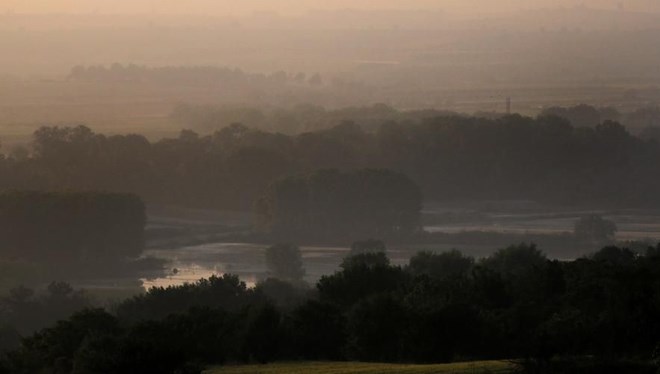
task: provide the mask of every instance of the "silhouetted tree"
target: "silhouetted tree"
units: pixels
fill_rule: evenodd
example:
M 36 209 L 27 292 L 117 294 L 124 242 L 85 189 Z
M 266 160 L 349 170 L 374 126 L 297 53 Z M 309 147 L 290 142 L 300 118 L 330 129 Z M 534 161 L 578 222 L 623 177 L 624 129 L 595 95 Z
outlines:
M 317 284 L 317 288 L 322 301 L 332 302 L 342 305 L 351 305 L 357 301 L 373 295 L 392 292 L 398 288 L 406 276 L 400 267 L 391 266 L 389 260 L 383 252 L 367 253 L 348 257 L 344 259 L 341 265 L 342 270 L 332 275 L 322 277 Z
M 352 243 L 348 257 L 349 256 L 354 256 L 362 254 L 372 253 L 376 253 L 380 252 L 385 253 L 386 251 L 386 246 L 384 242 L 380 240 L 370 239 L 369 240 L 359 241 Z
M 456 250 L 440 253 L 426 252 L 421 252 L 417 254 L 410 259 L 410 264 L 408 270 L 415 275 L 427 275 L 434 278 L 442 278 L 456 276 L 460 276 L 468 274 L 474 264 L 474 259 L 470 257 L 465 256 L 460 252 Z
M 577 239 L 587 244 L 595 246 L 603 245 L 612 241 L 617 230 L 617 225 L 613 222 L 605 219 L 601 216 L 597 215 L 587 215 L 576 221 L 574 228 L 574 234 Z
M 518 276 L 542 266 L 547 260 L 546 256 L 532 244 L 524 244 L 511 246 L 497 251 L 491 256 L 485 259 L 480 263 L 484 266 L 505 276 Z
M 270 273 L 270 275 L 276 278 L 294 283 L 298 283 L 302 282 L 305 272 L 302 262 L 302 255 L 300 250 L 297 246 L 289 244 L 277 244 L 266 249 L 266 264 Z

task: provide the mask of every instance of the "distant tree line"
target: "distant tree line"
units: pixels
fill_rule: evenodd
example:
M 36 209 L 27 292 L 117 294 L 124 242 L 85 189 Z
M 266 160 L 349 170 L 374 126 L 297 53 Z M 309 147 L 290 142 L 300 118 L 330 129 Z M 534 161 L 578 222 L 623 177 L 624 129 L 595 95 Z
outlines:
M 176 106 L 171 114 L 171 119 L 183 127 L 192 129 L 196 131 L 207 132 L 226 126 L 232 123 L 241 123 L 249 127 L 269 131 L 276 131 L 288 134 L 300 134 L 306 132 L 328 129 L 342 123 L 351 121 L 357 123 L 366 131 L 375 131 L 385 122 L 408 122 L 428 118 L 452 115 L 459 116 L 456 112 L 437 110 L 422 110 L 400 111 L 388 105 L 380 103 L 367 106 L 359 106 L 330 109 L 317 105 L 303 104 L 288 108 L 277 107 L 223 106 L 182 104 Z
M 581 104 L 570 107 L 549 107 L 541 111 L 541 116 L 547 116 L 551 115 L 560 117 L 567 120 L 573 125 L 577 127 L 594 127 L 605 121 L 620 121 L 622 117 L 618 110 L 612 107 L 602 107 L 598 108 L 585 104 Z
M 323 77 L 318 73 L 308 75 L 302 72 L 291 74 L 284 71 L 277 71 L 269 74 L 257 73 L 249 73 L 237 68 L 209 66 L 172 66 L 154 67 L 132 64 L 125 65 L 116 63 L 107 67 L 103 65 L 95 65 L 87 66 L 79 65 L 72 68 L 67 79 L 90 82 L 117 83 L 125 82 L 148 83 L 160 85 L 211 86 L 222 86 L 226 88 L 249 85 L 255 88 L 261 86 L 283 86 L 287 84 L 318 86 L 323 84 Z
M 291 134 L 327 129 L 347 120 L 353 121 L 369 132 L 376 131 L 383 123 L 391 122 L 412 123 L 431 118 L 452 116 L 465 118 L 471 116 L 451 111 L 434 109 L 412 110 L 398 110 L 386 104 L 378 103 L 367 106 L 358 106 L 329 109 L 318 105 L 302 104 L 291 107 L 251 106 L 223 105 L 225 106 L 180 104 L 174 108 L 171 118 L 185 128 L 206 132 L 234 123 L 241 123 L 247 126 L 269 131 L 278 131 Z M 553 106 L 542 109 L 539 113 L 539 117 L 555 116 L 565 119 L 575 127 L 594 127 L 606 121 L 618 122 L 634 133 L 645 139 L 660 140 L 658 135 L 660 127 L 660 107 L 651 105 L 639 107 L 631 111 L 621 112 L 613 107 L 596 107 L 584 104 L 566 107 Z M 474 117 L 496 120 L 506 117 L 506 113 L 490 112 L 476 112 Z
M 543 109 L 540 114 L 542 116 L 557 116 L 566 119 L 573 125 L 577 127 L 594 127 L 606 121 L 615 121 L 621 123 L 629 129 L 633 129 L 640 134 L 641 138 L 660 140 L 659 134 L 660 126 L 660 107 L 654 105 L 642 106 L 628 112 L 621 112 L 613 107 L 596 107 L 584 104 L 568 107 L 560 107 L 556 106 Z
M 652 358 L 660 340 L 660 307 L 657 302 L 660 290 L 660 247 L 649 248 L 643 255 L 619 247 L 606 247 L 591 256 L 568 262 L 550 261 L 534 245 L 515 245 L 495 252 L 492 256 L 478 260 L 456 252 L 421 252 L 405 266 L 391 265 L 382 242 L 368 241 L 356 244 L 335 274 L 322 277 L 315 287 L 301 297 L 282 298 L 282 294 L 302 295 L 295 285 L 265 281 L 250 290 L 234 276 L 215 277 L 184 286 L 151 289 L 147 294 L 127 299 L 111 311 L 90 308 L 22 340 L 22 345 L 4 356 L 0 372 L 15 373 L 55 372 L 62 373 L 104 373 L 108 372 L 197 373 L 207 365 L 235 362 L 269 362 L 283 360 L 356 360 L 383 362 L 429 363 L 471 359 L 517 359 L 528 372 L 585 372 L 586 368 L 554 367 L 560 359 L 591 358 L 604 369 L 630 358 L 639 363 L 638 371 L 621 367 L 619 372 L 654 372 Z
M 31 153 L 11 152 L 0 160 L 0 189 L 49 189 L 99 190 L 136 193 L 148 202 L 190 206 L 248 210 L 274 180 L 286 176 L 303 174 L 322 169 L 352 170 L 365 168 L 386 169 L 405 174 L 420 187 L 425 198 L 431 200 L 476 199 L 526 199 L 559 204 L 639 207 L 660 207 L 660 143 L 631 135 L 619 123 L 606 121 L 594 127 L 576 127 L 556 116 L 532 118 L 513 115 L 497 119 L 453 116 L 385 123 L 373 132 L 367 132 L 354 123 L 346 122 L 329 129 L 291 135 L 252 129 L 236 123 L 205 136 L 186 129 L 177 137 L 151 142 L 141 135 L 104 135 L 95 133 L 86 127 L 43 127 L 34 133 Z

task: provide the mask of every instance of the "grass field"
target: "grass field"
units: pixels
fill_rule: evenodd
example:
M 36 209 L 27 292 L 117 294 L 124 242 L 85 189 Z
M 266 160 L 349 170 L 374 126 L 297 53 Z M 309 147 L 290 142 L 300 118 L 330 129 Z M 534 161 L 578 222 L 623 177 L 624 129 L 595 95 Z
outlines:
M 400 374 L 503 374 L 514 373 L 514 364 L 504 361 L 478 361 L 472 362 L 430 365 L 405 365 L 370 363 L 338 362 L 326 362 L 282 363 L 262 365 L 228 366 L 209 369 L 203 374 Z

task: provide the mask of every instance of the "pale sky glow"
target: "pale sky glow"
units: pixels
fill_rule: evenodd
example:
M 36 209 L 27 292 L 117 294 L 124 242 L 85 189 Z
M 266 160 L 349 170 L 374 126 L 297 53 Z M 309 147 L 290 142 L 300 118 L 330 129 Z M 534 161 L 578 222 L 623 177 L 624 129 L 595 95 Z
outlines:
M 168 14 L 205 14 L 221 16 L 242 14 L 258 11 L 275 11 L 285 14 L 294 14 L 316 9 L 440 9 L 452 12 L 492 12 L 536 8 L 566 6 L 570 7 L 583 5 L 607 9 L 615 9 L 622 3 L 626 10 L 647 11 L 660 11 L 660 1 L 655 0 L 488 0 L 318 0 L 0 0 L 0 11 L 13 11 L 19 13 L 116 13 L 141 14 L 154 12 Z

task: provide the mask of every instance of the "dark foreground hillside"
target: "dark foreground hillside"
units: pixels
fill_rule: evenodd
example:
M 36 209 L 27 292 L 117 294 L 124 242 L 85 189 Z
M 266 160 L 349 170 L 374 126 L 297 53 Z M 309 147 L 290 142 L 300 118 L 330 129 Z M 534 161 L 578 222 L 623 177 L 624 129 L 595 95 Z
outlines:
M 470 362 L 447 364 L 418 365 L 410 364 L 389 364 L 346 362 L 312 362 L 288 363 L 265 365 L 241 365 L 222 367 L 208 370 L 204 374 L 285 374 L 298 373 L 319 374 L 323 373 L 344 374 L 458 374 L 504 374 L 515 373 L 517 368 L 515 363 L 503 361 L 478 361 Z
M 624 248 L 606 247 L 590 256 L 568 262 L 550 261 L 535 246 L 522 244 L 502 249 L 478 261 L 456 251 L 441 253 L 420 252 L 405 267 L 391 265 L 382 242 L 373 240 L 355 243 L 336 274 L 325 276 L 312 288 L 301 281 L 300 253 L 296 246 L 278 245 L 266 251 L 273 277 L 250 289 L 235 276 L 216 277 L 181 286 L 151 289 L 148 293 L 125 300 L 111 309 L 87 309 L 23 339 L 19 345 L 8 345 L 0 365 L 0 373 L 198 373 L 205 367 L 226 365 L 300 361 L 351 361 L 419 364 L 482 360 L 514 360 L 521 371 L 537 373 L 604 372 L 654 373 L 660 333 L 660 247 L 651 247 L 643 255 Z M 23 291 L 0 301 L 5 317 L 20 319 L 24 310 L 47 313 L 44 302 Z M 2 341 L 10 341 L 17 334 L 8 326 L 1 330 Z M 59 303 L 67 303 L 68 297 L 61 297 Z

